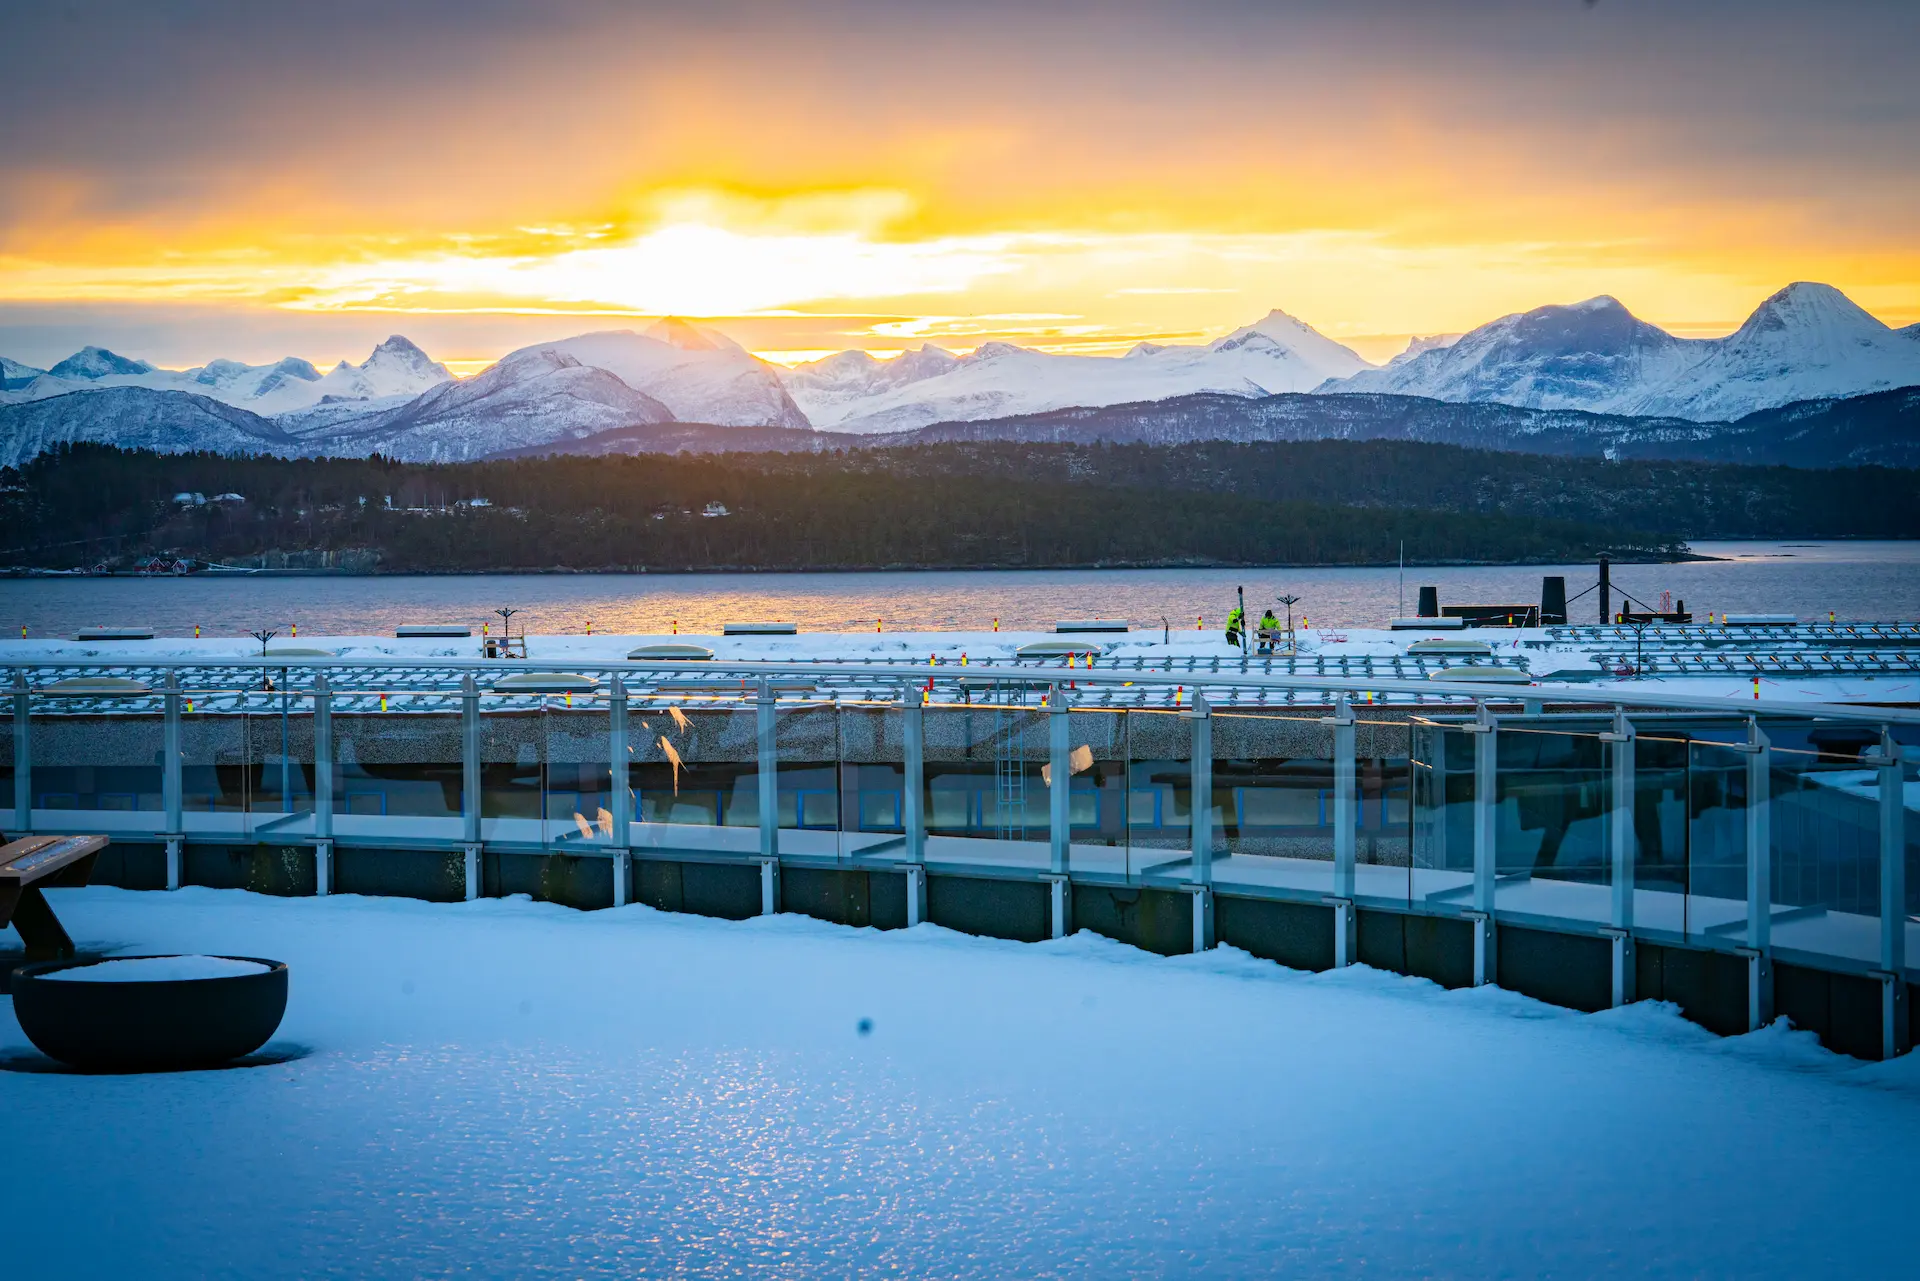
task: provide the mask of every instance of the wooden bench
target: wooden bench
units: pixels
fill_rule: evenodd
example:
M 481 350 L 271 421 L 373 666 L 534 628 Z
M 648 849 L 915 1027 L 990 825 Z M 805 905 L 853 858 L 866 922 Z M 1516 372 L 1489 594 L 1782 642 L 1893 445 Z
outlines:
M 42 889 L 86 886 L 98 854 L 110 843 L 105 835 L 27 837 L 0 847 L 0 929 L 11 923 L 23 939 L 27 961 L 65 959 L 74 956 L 74 945 L 42 893 Z

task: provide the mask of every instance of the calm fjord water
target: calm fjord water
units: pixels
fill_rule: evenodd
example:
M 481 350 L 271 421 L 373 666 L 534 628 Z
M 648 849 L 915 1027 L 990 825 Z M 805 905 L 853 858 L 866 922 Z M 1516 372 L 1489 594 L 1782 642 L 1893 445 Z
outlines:
M 0 579 L 0 634 L 46 636 L 98 624 L 147 625 L 164 634 L 238 635 L 254 628 L 300 626 L 304 634 L 387 634 L 400 623 L 450 621 L 478 625 L 500 606 L 514 606 L 529 632 L 645 633 L 717 631 L 724 620 L 792 620 L 808 631 L 870 631 L 881 618 L 888 631 L 1002 628 L 1036 630 L 1064 617 L 1124 617 L 1138 626 L 1219 626 L 1240 585 L 1255 612 L 1284 592 L 1301 598 L 1295 610 L 1316 625 L 1375 626 L 1415 606 L 1418 585 L 1436 584 L 1444 603 L 1537 603 L 1543 574 L 1564 574 L 1570 596 L 1594 583 L 1594 565 L 1406 568 L 1403 607 L 1395 568 L 1314 568 L 908 572 L 829 574 L 465 575 L 454 576 Z M 1880 620 L 1920 618 L 1920 542 L 1701 543 L 1694 550 L 1724 560 L 1615 567 L 1615 587 L 1653 604 L 1665 590 L 1697 612 L 1791 612 L 1805 619 Z M 1595 598 L 1590 594 L 1571 606 L 1576 622 L 1596 618 Z

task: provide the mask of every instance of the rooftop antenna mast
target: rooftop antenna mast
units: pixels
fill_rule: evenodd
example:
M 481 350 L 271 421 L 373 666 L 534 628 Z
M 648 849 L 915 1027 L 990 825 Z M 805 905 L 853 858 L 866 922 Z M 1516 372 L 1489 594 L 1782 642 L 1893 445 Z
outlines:
M 1276 597 L 1276 601 L 1284 606 L 1286 610 L 1286 626 L 1290 636 L 1293 630 L 1291 615 L 1291 607 L 1301 600 L 1297 595 L 1287 594 Z
M 526 657 L 523 628 L 517 655 L 515 651 L 510 619 L 513 615 L 521 611 L 517 608 L 497 608 L 494 612 L 503 618 L 503 633 L 501 643 L 502 657 Z
M 1290 658 L 1297 653 L 1296 639 L 1292 622 L 1291 611 L 1293 605 L 1299 602 L 1301 598 L 1290 593 L 1276 597 L 1276 601 L 1284 606 L 1286 611 L 1287 654 Z

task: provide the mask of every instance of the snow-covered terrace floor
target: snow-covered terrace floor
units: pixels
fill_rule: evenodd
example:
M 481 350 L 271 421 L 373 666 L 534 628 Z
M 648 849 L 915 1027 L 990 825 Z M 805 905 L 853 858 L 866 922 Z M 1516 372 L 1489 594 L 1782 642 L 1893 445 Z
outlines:
M 159 896 L 96 888 L 53 892 L 81 945 L 127 952 L 214 951 L 279 957 L 291 963 L 293 999 L 275 1047 L 304 1055 L 264 1066 L 162 1076 L 89 1077 L 45 1071 L 0 1003 L 0 1129 L 8 1173 L 6 1275 L 16 1277 L 790 1276 L 1449 1275 L 1900 1276 L 1914 1271 L 1913 1189 L 1920 1184 L 1920 1056 L 1871 1065 L 1833 1055 L 1783 1026 L 1723 1041 L 1653 1004 L 1582 1016 L 1491 988 L 1455 992 L 1360 967 L 1313 976 L 1228 951 L 1160 959 L 1087 934 L 1035 946 L 964 937 L 930 926 L 883 934 L 780 915 L 736 924 L 633 907 L 587 914 L 516 899 L 445 905 L 348 897 L 284 900 L 196 888 Z

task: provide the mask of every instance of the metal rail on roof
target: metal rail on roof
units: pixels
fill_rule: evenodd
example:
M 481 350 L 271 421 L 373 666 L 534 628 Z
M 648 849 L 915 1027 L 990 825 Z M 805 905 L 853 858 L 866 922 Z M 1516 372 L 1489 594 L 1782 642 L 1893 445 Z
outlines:
M 264 688 L 267 681 L 284 672 L 286 692 L 311 692 L 316 677 L 342 678 L 338 692 L 362 694 L 457 694 L 466 675 L 558 672 L 649 678 L 635 695 L 672 695 L 678 682 L 709 696 L 724 675 L 740 678 L 744 695 L 761 679 L 806 678 L 816 684 L 816 696 L 879 690 L 890 692 L 927 684 L 957 688 L 964 677 L 985 675 L 978 664 L 893 664 L 819 661 L 707 660 L 694 672 L 681 660 L 493 659 L 436 658 L 417 664 L 387 659 L 144 659 L 135 663 L 16 662 L 9 665 L 29 694 L 55 680 L 84 676 L 136 674 L 158 691 L 168 678 L 191 672 L 213 676 L 218 691 L 235 694 L 282 692 Z M 988 669 L 995 684 L 1073 687 L 1076 695 L 1086 691 L 1200 691 L 1216 701 L 1231 701 L 1235 694 L 1319 694 L 1390 700 L 1397 695 L 1414 704 L 1534 703 L 1828 719 L 1888 724 L 1920 724 L 1920 710 L 1807 701 L 1734 698 L 1547 684 L 1498 686 L 1378 675 L 1313 676 L 1245 670 L 1231 659 L 1215 668 L 1160 669 L 997 664 Z M 534 697 L 499 693 L 496 698 Z

